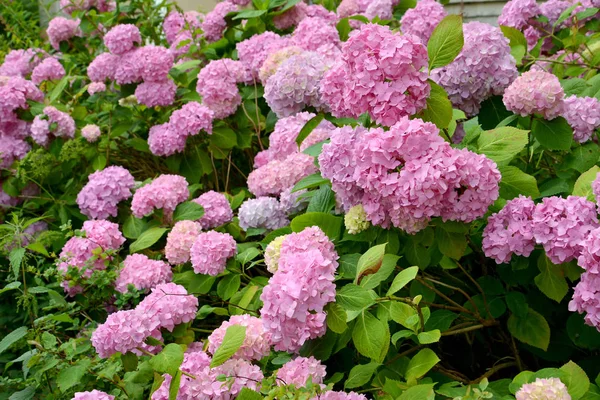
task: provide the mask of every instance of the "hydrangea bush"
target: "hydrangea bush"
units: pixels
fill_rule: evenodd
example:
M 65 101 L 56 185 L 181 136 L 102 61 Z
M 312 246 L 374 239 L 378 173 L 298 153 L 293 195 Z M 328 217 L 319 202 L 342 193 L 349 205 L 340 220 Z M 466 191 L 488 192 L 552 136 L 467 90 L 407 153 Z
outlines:
M 508 1 L 496 25 L 464 20 L 433 0 L 250 0 L 224 0 L 208 13 L 184 12 L 167 0 L 59 0 L 46 28 L 37 29 L 39 13 L 23 2 L 0 2 L 0 367 L 0 399 L 172 400 L 210 399 L 591 400 L 600 398 L 600 66 L 600 4 L 594 0 Z

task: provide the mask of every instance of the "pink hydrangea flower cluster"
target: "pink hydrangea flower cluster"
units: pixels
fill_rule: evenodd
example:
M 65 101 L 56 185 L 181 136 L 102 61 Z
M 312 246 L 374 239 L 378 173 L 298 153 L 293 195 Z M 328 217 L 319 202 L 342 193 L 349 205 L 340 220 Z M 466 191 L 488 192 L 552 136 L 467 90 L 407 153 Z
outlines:
M 203 230 L 215 228 L 233 220 L 233 213 L 230 204 L 225 195 L 211 190 L 204 193 L 194 200 L 192 200 L 204 208 L 204 214 L 198 222 L 201 226 Z
M 61 0 L 60 3 L 61 9 L 66 13 L 71 14 L 76 11 L 85 11 L 91 9 L 92 7 L 96 8 L 100 12 L 109 12 L 115 10 L 116 6 L 116 2 L 113 0 Z
M 299 47 L 294 45 L 290 45 L 282 48 L 269 54 L 260 68 L 258 75 L 260 81 L 265 85 L 269 78 L 274 75 L 281 64 L 291 57 L 302 54 L 305 51 Z
M 160 284 L 166 283 L 172 281 L 172 273 L 170 265 L 162 261 L 149 259 L 148 257 L 142 254 L 131 254 L 126 257 L 123 263 L 124 267 L 119 271 L 119 275 L 115 283 L 115 288 L 118 292 L 127 293 L 129 285 L 133 285 L 137 290 L 151 289 Z
M 279 198 L 279 202 L 282 209 L 288 216 L 294 214 L 298 213 L 304 210 L 308 205 L 308 200 L 301 197 L 301 196 L 308 191 L 306 189 L 293 192 L 292 193 L 293 187 L 289 187 L 280 194 Z
M 595 204 L 581 197 L 569 195 L 566 199 L 554 196 L 545 198 L 536 207 L 532 216 L 534 237 L 537 243 L 542 245 L 549 259 L 555 264 L 568 262 L 579 257 L 584 247 L 584 241 L 591 231 L 599 226 Z
M 505 37 L 499 28 L 480 22 L 469 22 L 463 26 L 464 38 L 464 46 L 460 54 L 448 65 L 431 71 L 431 79 L 440 85 L 446 90 L 453 105 L 463 111 L 469 116 L 476 115 L 479 111 L 481 102 L 494 95 L 501 95 L 504 91 L 518 76 L 515 60 L 510 52 L 509 40 Z
M 274 74 L 267 79 L 264 89 L 264 97 L 267 103 L 274 113 L 279 117 L 284 117 L 289 116 L 301 111 L 307 106 L 311 106 L 319 109 L 323 108 L 323 104 L 319 91 L 319 84 L 328 66 L 321 55 L 315 52 L 307 52 L 292 56 L 286 60 L 279 66 Z
M 539 70 L 529 70 L 514 80 L 504 93 L 503 101 L 507 109 L 522 116 L 526 116 L 536 114 L 541 114 L 546 120 L 552 120 L 561 114 L 563 110 L 564 91 L 557 77 L 550 73 Z
M 19 76 L 24 77 L 32 72 L 35 67 L 40 63 L 46 54 L 43 50 L 31 48 L 29 49 L 10 50 L 6 55 L 3 62 L 0 66 L 0 76 Z
M 225 16 L 229 13 L 238 10 L 238 6 L 230 1 L 224 1 L 215 5 L 212 11 L 206 14 L 205 18 L 201 25 L 205 38 L 207 42 L 215 42 L 222 38 L 224 32 L 227 26 L 225 19 Z
M 537 378 L 534 382 L 525 384 L 516 392 L 516 400 L 571 400 L 571 396 L 568 392 L 566 385 L 558 378 Z
M 333 189 L 345 210 L 357 205 L 363 205 L 369 221 L 376 225 L 387 227 L 393 225 L 410 233 L 414 233 L 424 228 L 432 217 L 439 216 L 446 220 L 470 222 L 484 215 L 490 205 L 498 198 L 500 175 L 495 163 L 484 156 L 473 153 L 465 149 L 459 150 L 451 148 L 439 135 L 435 125 L 403 116 L 390 130 L 343 127 L 333 131 L 330 143 L 323 146 L 319 160 L 322 176 L 331 180 Z
M 150 294 L 134 309 L 147 319 L 155 322 L 159 328 L 172 332 L 176 325 L 189 322 L 195 318 L 198 308 L 198 300 L 194 295 L 189 295 L 183 286 L 172 283 L 164 283 L 156 286 L 152 289 Z
M 83 276 L 89 278 L 92 274 L 94 270 L 102 270 L 106 268 L 105 260 L 111 258 L 98 254 L 118 249 L 126 240 L 121 233 L 117 224 L 104 220 L 84 221 L 82 230 L 85 234 L 85 237 L 73 237 L 66 242 L 61 252 L 57 268 L 60 273 L 66 275 L 70 267 L 83 270 Z M 65 279 L 61 284 L 65 291 L 72 296 L 82 291 L 81 287 L 73 286 Z
M 88 182 L 79 193 L 77 197 L 77 203 L 82 213 L 92 219 L 105 219 L 111 216 L 116 217 L 118 203 L 131 197 L 132 195 L 131 191 L 135 184 L 134 178 L 127 169 L 119 166 L 110 166 L 103 170 L 92 173 L 88 178 Z
M 402 32 L 406 35 L 413 35 L 419 38 L 423 44 L 427 44 L 432 33 L 435 28 L 447 14 L 443 6 L 435 0 L 419 0 L 415 8 L 408 9 L 400 20 Z
M 278 196 L 285 190 L 294 185 L 303 178 L 316 172 L 317 170 L 312 156 L 298 152 L 287 156 L 283 161 L 274 160 L 252 171 L 248 176 L 247 182 L 249 191 L 256 196 Z
M 122 55 L 134 49 L 135 45 L 141 43 L 142 41 L 141 35 L 139 30 L 135 25 L 129 24 L 119 24 L 108 31 L 104 37 L 104 43 L 111 53 L 115 55 Z
M 55 50 L 59 50 L 61 42 L 70 40 L 72 38 L 78 36 L 82 36 L 82 32 L 79 27 L 81 21 L 78 19 L 72 20 L 62 17 L 56 17 L 49 21 L 47 30 L 46 30 L 50 43 Z
M 9 122 L 16 122 L 17 117 L 14 112 L 18 109 L 28 109 L 27 99 L 39 102 L 43 101 L 44 96 L 42 92 L 30 81 L 18 76 L 0 77 L 0 123 Z
M 334 116 L 352 116 L 357 117 L 367 111 L 376 122 L 386 126 L 391 126 L 404 116 L 414 115 L 425 107 L 430 88 L 427 82 L 427 74 L 424 70 L 428 64 L 427 49 L 415 38 L 394 33 L 388 27 L 375 24 L 365 24 L 358 30 L 352 32 L 349 39 L 342 47 L 342 62 L 336 65 L 326 72 L 321 82 L 321 91 L 322 99 L 329 107 Z
M 540 8 L 535 0 L 511 0 L 504 5 L 501 15 L 498 18 L 498 24 L 515 28 L 522 31 L 530 25 L 530 21 L 541 14 Z
M 365 17 L 371 20 L 377 17 L 381 20 L 388 20 L 393 19 L 393 4 L 392 0 L 372 0 L 367 7 L 364 13 Z
M 531 254 L 535 246 L 535 240 L 533 236 L 533 228 L 532 217 L 535 205 L 532 199 L 528 197 L 521 196 L 507 202 L 503 209 L 499 212 L 494 214 L 488 218 L 488 223 L 483 232 L 483 249 L 486 256 L 494 259 L 498 264 L 502 263 L 506 263 L 510 261 L 512 254 L 527 257 Z
M 204 20 L 204 15 L 195 11 L 189 11 L 182 14 L 176 11 L 171 11 L 163 21 L 163 29 L 167 41 L 171 46 L 171 53 L 177 50 L 173 48 L 173 44 L 179 42 L 181 37 L 187 37 L 191 38 L 192 33 L 197 29 L 201 27 L 201 21 Z
M 241 315 L 232 315 L 228 321 L 224 321 L 219 328 L 215 329 L 212 334 L 208 337 L 208 351 L 213 354 L 222 344 L 227 328 L 233 325 L 238 325 L 246 327 L 246 332 L 244 340 L 241 346 L 232 357 L 242 359 L 247 361 L 260 360 L 264 357 L 270 355 L 270 334 L 264 330 L 262 320 L 259 318 L 245 314 Z
M 318 17 L 327 20 L 330 24 L 335 25 L 337 22 L 338 18 L 336 14 L 329 11 L 321 5 L 315 4 L 308 5 L 303 2 L 299 2 L 293 7 L 281 14 L 274 17 L 273 22 L 276 28 L 280 30 L 286 30 L 297 25 L 305 18 Z
M 323 45 L 330 44 L 337 46 L 340 44 L 340 40 L 338 32 L 335 26 L 331 25 L 327 20 L 320 18 L 304 18 L 297 26 L 292 35 L 292 40 L 293 44 L 309 51 L 315 51 Z
M 0 117 L 0 145 L 0 168 L 9 168 L 15 160 L 21 160 L 30 151 L 31 147 L 25 140 L 27 132 L 27 124 L 23 121 L 16 119 L 16 117 L 11 117 L 9 121 L 3 121 Z
M 240 207 L 238 212 L 239 224 L 240 228 L 246 231 L 251 228 L 274 230 L 287 226 L 289 222 L 285 211 L 278 200 L 272 197 L 258 197 L 258 198 L 245 200 Z
M 87 125 L 81 129 L 82 138 L 83 136 L 89 143 L 93 143 L 96 142 L 101 135 L 101 131 L 99 126 L 92 124 Z
M 259 390 L 264 377 L 259 367 L 241 359 L 231 359 L 216 368 L 210 369 L 211 358 L 201 350 L 184 354 L 184 359 L 180 369 L 196 378 L 185 375 L 181 377 L 177 398 L 181 400 L 208 399 L 230 400 L 235 399 L 242 389 L 246 387 L 252 390 Z M 172 379 L 171 375 L 164 375 L 165 380 L 156 392 L 152 394 L 151 400 L 169 400 L 169 389 Z M 225 376 L 225 381 L 219 380 L 221 376 Z
M 227 260 L 232 257 L 237 253 L 237 244 L 234 238 L 229 233 L 222 233 L 215 231 L 207 231 L 199 234 L 196 238 L 190 249 L 190 258 L 194 272 L 201 274 L 207 274 L 212 276 L 216 276 L 225 271 Z
M 188 262 L 190 258 L 190 249 L 201 231 L 201 226 L 195 221 L 184 220 L 176 223 L 167 237 L 167 243 L 165 249 L 165 255 L 170 264 L 176 265 Z
M 113 400 L 116 398 L 115 397 L 104 392 L 96 390 L 91 390 L 93 391 L 83 392 L 79 392 L 75 393 L 73 399 L 71 400 Z M 72 0 L 68 0 L 66 1 L 70 1 Z
M 100 54 L 88 65 L 87 72 L 88 76 L 92 82 L 97 82 L 102 83 L 106 80 L 114 80 L 117 68 L 119 65 L 120 60 L 119 56 L 104 52 Z M 122 84 L 127 82 L 121 82 Z
M 44 108 L 43 113 L 35 117 L 31 127 L 31 137 L 36 143 L 42 146 L 48 146 L 51 137 L 73 138 L 75 134 L 76 126 L 72 117 L 68 114 L 59 110 L 52 106 L 48 106 Z M 51 126 L 55 124 L 54 128 Z
M 298 388 L 304 387 L 309 379 L 314 384 L 322 384 L 326 374 L 326 367 L 318 360 L 311 356 L 312 357 L 297 357 L 283 365 L 276 373 L 277 381 L 277 385 L 293 385 Z
M 298 233 L 289 234 L 282 242 L 277 271 L 270 279 L 261 296 L 264 305 L 260 311 L 265 330 L 272 335 L 271 341 L 276 350 L 295 352 L 308 340 L 322 336 L 326 332 L 325 317 L 324 306 L 335 299 L 334 275 L 338 265 L 338 257 L 333 244 L 319 227 L 309 227 Z
M 101 82 L 91 82 L 88 86 L 87 90 L 89 95 L 91 96 L 97 93 L 105 92 L 106 91 L 106 87 L 105 83 Z
M 237 83 L 248 82 L 252 80 L 250 73 L 240 61 L 236 61 L 229 59 L 222 59 L 209 62 L 200 72 L 198 76 L 197 92 L 201 95 L 203 104 L 213 111 L 215 118 L 221 119 L 233 114 L 241 103 L 241 97 L 237 87 Z
M 189 196 L 188 184 L 186 179 L 182 176 L 165 174 L 158 177 L 148 184 L 142 187 L 136 191 L 133 197 L 131 209 L 134 216 L 140 218 L 150 214 L 156 209 L 163 209 L 165 217 L 171 216 L 177 205 L 187 200 Z
M 584 240 L 582 246 L 581 253 L 578 258 L 578 263 L 585 271 L 582 275 L 580 281 L 575 288 L 573 298 L 569 305 L 569 310 L 587 314 L 584 317 L 586 324 L 595 327 L 600 331 L 600 228 L 596 228 L 590 232 Z
M 164 107 L 173 104 L 175 97 L 177 86 L 171 79 L 166 79 L 161 82 L 155 82 L 151 81 L 142 83 L 137 86 L 135 91 L 135 95 L 138 102 L 147 106 L 148 107 L 157 107 L 155 106 Z
M 573 128 L 574 140 L 580 143 L 585 143 L 591 139 L 595 131 L 600 125 L 600 101 L 593 97 L 578 97 L 573 95 L 564 99 L 563 106 L 563 112 L 562 114 L 572 128 Z
M 59 80 L 65 76 L 65 72 L 64 68 L 56 58 L 52 57 L 48 57 L 35 67 L 32 72 L 31 79 L 34 84 L 38 85 L 44 81 Z
M 283 37 L 273 32 L 267 31 L 262 34 L 256 35 L 237 44 L 236 49 L 238 53 L 238 59 L 252 75 L 254 79 L 258 78 L 260 69 L 268 57 L 279 50 L 289 45 L 289 39 Z

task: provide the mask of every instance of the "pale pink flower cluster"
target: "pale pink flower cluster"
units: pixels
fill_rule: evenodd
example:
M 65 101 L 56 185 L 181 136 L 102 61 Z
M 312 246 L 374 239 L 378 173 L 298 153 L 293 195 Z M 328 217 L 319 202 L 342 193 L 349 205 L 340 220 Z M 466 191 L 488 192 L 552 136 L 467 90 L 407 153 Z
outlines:
M 104 392 L 96 390 L 91 390 L 93 391 L 83 392 L 79 392 L 75 393 L 73 398 L 71 399 L 74 400 L 113 400 L 116 398 L 115 397 Z M 72 1 L 70 0 L 65 0 L 68 1 Z
M 552 120 L 561 114 L 563 110 L 564 91 L 557 77 L 550 73 L 539 70 L 529 70 L 514 80 L 504 93 L 503 102 L 507 109 L 522 116 L 527 116 L 535 114 L 541 114 L 546 120 Z
M 211 12 L 207 13 L 204 20 L 201 25 L 201 27 L 204 33 L 204 37 L 207 42 L 215 42 L 222 38 L 224 32 L 227 26 L 225 19 L 225 16 L 229 13 L 238 10 L 238 6 L 230 1 L 224 1 L 216 4 Z
M 292 40 L 293 44 L 310 51 L 315 51 L 323 45 L 330 44 L 337 46 L 340 44 L 340 39 L 336 27 L 326 20 L 321 18 L 304 18 L 297 26 L 292 35 Z
M 111 53 L 115 55 L 122 55 L 134 49 L 136 44 L 141 44 L 142 40 L 139 29 L 134 24 L 119 24 L 109 30 L 104 37 L 104 43 Z
M 277 381 L 277 385 L 293 385 L 298 388 L 305 387 L 309 379 L 312 384 L 322 384 L 326 374 L 326 367 L 318 360 L 311 356 L 307 358 L 299 356 L 283 365 L 276 373 Z
M 191 200 L 204 207 L 204 214 L 198 222 L 204 230 L 215 228 L 233 220 L 233 213 L 230 204 L 225 195 L 211 190 L 202 194 L 197 199 Z
M 432 33 L 435 28 L 447 14 L 443 6 L 435 0 L 421 0 L 417 2 L 416 7 L 408 9 L 400 20 L 401 26 L 401 31 L 405 34 L 413 35 L 419 38 L 423 44 L 427 44 Z
M 115 10 L 116 6 L 116 2 L 113 0 L 61 0 L 60 5 L 62 9 L 65 13 L 71 14 L 75 11 L 85 11 L 91 9 L 92 7 L 96 8 L 100 12 L 107 12 Z
M 132 195 L 131 191 L 135 184 L 134 178 L 127 169 L 119 166 L 110 166 L 103 170 L 92 173 L 88 178 L 88 182 L 79 193 L 77 197 L 77 203 L 82 213 L 92 219 L 105 219 L 111 216 L 116 217 L 118 211 L 117 207 L 118 203 L 131 197 Z
M 141 83 L 136 87 L 135 94 L 137 100 L 140 104 L 144 104 L 148 107 L 157 107 L 155 106 L 164 107 L 173 104 L 175 97 L 177 86 L 171 79 L 166 79 L 161 82 L 150 81 Z
M 242 315 L 232 315 L 228 321 L 224 321 L 219 328 L 215 329 L 212 334 L 208 337 L 208 351 L 213 354 L 222 344 L 227 328 L 233 325 L 238 325 L 246 327 L 246 332 L 244 340 L 241 346 L 232 357 L 242 359 L 247 361 L 260 360 L 270 354 L 270 334 L 264 330 L 262 320 L 259 318 L 244 314 Z
M 578 264 L 586 271 L 581 275 L 581 279 L 574 289 L 573 297 L 569 304 L 569 310 L 587 314 L 584 318 L 586 324 L 595 327 L 600 331 L 600 228 L 596 228 L 590 232 L 584 240 L 581 253 L 578 259 Z
M 535 0 L 511 0 L 504 5 L 501 15 L 498 18 L 498 24 L 515 28 L 519 30 L 523 30 L 530 25 L 531 20 L 542 14 L 540 8 Z
M 525 384 L 516 392 L 516 400 L 571 400 L 571 396 L 568 392 L 566 385 L 558 378 L 537 378 L 534 382 Z
M 190 258 L 190 249 L 201 231 L 201 227 L 197 222 L 186 220 L 176 223 L 167 237 L 167 243 L 165 249 L 165 255 L 168 261 L 173 265 L 182 264 L 188 262 Z
M 133 285 L 136 290 L 146 290 L 151 289 L 160 284 L 166 283 L 172 281 L 172 273 L 170 265 L 160 260 L 153 260 L 142 254 L 131 254 L 126 257 L 123 263 L 124 267 L 119 272 L 118 278 L 115 283 L 115 288 L 118 292 L 127 293 L 129 285 Z
M 134 216 L 140 218 L 150 214 L 156 209 L 162 209 L 166 218 L 170 218 L 177 205 L 187 200 L 189 196 L 188 184 L 186 179 L 182 176 L 165 174 L 158 177 L 148 184 L 142 187 L 136 191 L 133 197 L 131 209 Z
M 591 97 L 578 97 L 573 95 L 564 99 L 563 106 L 563 110 L 562 114 L 572 128 L 573 128 L 574 140 L 580 143 L 584 143 L 592 139 L 594 132 L 600 125 L 600 102 L 597 98 Z
M 44 81 L 49 81 L 62 79 L 65 75 L 65 70 L 61 63 L 54 57 L 48 57 L 35 67 L 32 72 L 31 79 L 34 84 L 38 85 Z
M 285 211 L 278 200 L 272 197 L 258 197 L 258 198 L 245 200 L 240 207 L 238 212 L 239 224 L 240 228 L 246 231 L 251 228 L 273 230 L 285 227 L 289 222 Z
M 88 86 L 87 90 L 89 95 L 91 96 L 97 93 L 100 93 L 106 91 L 106 87 L 105 83 L 101 82 L 91 82 Z
M 333 244 L 319 227 L 308 227 L 301 232 L 288 235 L 283 241 L 281 248 L 277 271 L 270 279 L 261 296 L 263 307 L 260 311 L 265 330 L 272 334 L 271 341 L 276 350 L 295 352 L 308 340 L 322 336 L 326 332 L 324 306 L 335 299 L 334 275 L 338 265 L 338 257 Z
M 50 43 L 55 50 L 59 50 L 61 42 L 70 40 L 72 38 L 78 36 L 82 36 L 82 32 L 79 27 L 80 23 L 80 19 L 72 20 L 62 17 L 54 17 L 49 23 L 46 32 L 48 36 Z
M 342 62 L 337 64 L 327 71 L 319 84 L 323 102 L 329 106 L 333 115 L 338 117 L 349 116 L 357 117 L 367 111 L 377 123 L 387 126 L 391 126 L 404 116 L 414 115 L 425 107 L 430 90 L 425 69 L 428 64 L 427 49 L 416 38 L 392 32 L 388 27 L 375 24 L 365 24 L 358 30 L 352 32 L 349 39 L 342 47 Z
M 465 149 L 459 150 L 451 148 L 439 135 L 435 125 L 403 116 L 388 132 L 380 128 L 370 129 L 345 127 L 336 129 L 332 134 L 330 143 L 324 145 L 319 160 L 322 176 L 331 180 L 332 187 L 346 212 L 355 205 L 363 205 L 369 221 L 375 225 L 386 227 L 393 225 L 410 233 L 414 233 L 424 228 L 432 217 L 439 216 L 446 220 L 470 222 L 483 216 L 491 204 L 498 198 L 500 175 L 495 163 L 484 156 L 473 153 Z
M 283 37 L 273 32 L 267 31 L 266 32 L 256 35 L 237 44 L 236 48 L 239 60 L 252 75 L 255 80 L 259 75 L 259 71 L 269 56 L 285 47 L 289 46 L 289 39 Z
M 167 16 L 163 22 L 163 29 L 167 41 L 171 46 L 169 50 L 176 57 L 186 54 L 190 47 L 190 44 L 180 46 L 181 41 L 191 40 L 196 30 L 201 27 L 201 24 L 204 19 L 204 15 L 195 11 L 189 11 L 182 14 L 176 11 L 172 11 Z
M 35 67 L 39 64 L 46 55 L 47 53 L 40 49 L 31 48 L 27 49 L 11 50 L 6 55 L 3 62 L 0 66 L 0 76 L 19 76 L 24 77 L 32 72 Z
M 259 367 L 251 364 L 247 361 L 240 359 L 231 359 L 217 367 L 210 369 L 211 358 L 201 350 L 189 353 L 185 353 L 183 362 L 180 369 L 194 377 L 183 375 L 180 382 L 177 400 L 211 399 L 218 400 L 226 400 L 235 399 L 242 389 L 246 387 L 252 390 L 259 390 L 264 376 Z M 172 378 L 170 375 L 164 375 L 165 379 L 159 389 L 152 394 L 151 400 L 169 400 L 169 390 Z M 226 381 L 218 379 L 224 376 Z
M 101 128 L 96 125 L 92 124 L 88 124 L 83 128 L 81 130 L 81 134 L 89 143 L 93 143 L 96 142 L 101 135 L 101 130 L 99 129 Z
M 87 72 L 88 76 L 92 82 L 97 82 L 102 83 L 106 80 L 114 80 L 115 78 L 116 71 L 119 65 L 120 57 L 106 52 L 100 54 L 88 65 Z M 134 82 L 128 82 L 118 81 L 119 84 L 130 83 Z
M 248 176 L 247 184 L 250 192 L 257 196 L 278 196 L 285 190 L 294 185 L 303 178 L 316 172 L 317 170 L 312 156 L 300 152 L 291 154 L 282 160 L 274 160 L 252 171 Z
M 172 283 L 163 283 L 152 288 L 151 292 L 136 308 L 144 317 L 157 322 L 158 328 L 166 329 L 171 333 L 177 324 L 190 322 L 195 318 L 198 307 L 198 300 L 194 295 L 190 295 L 183 286 Z
M 68 114 L 59 110 L 52 106 L 48 106 L 44 108 L 43 113 L 35 117 L 31 127 L 31 137 L 36 143 L 42 146 L 46 146 L 49 144 L 51 137 L 73 138 L 75 134 L 76 126 L 72 117 Z
M 437 68 L 431 71 L 431 79 L 443 87 L 448 94 L 453 106 L 465 112 L 469 117 L 477 114 L 483 101 L 494 95 L 502 95 L 504 91 L 517 77 L 516 62 L 512 55 L 508 40 L 499 28 L 480 22 L 469 22 L 463 26 L 464 38 L 464 45 L 460 53 L 453 62 L 441 68 Z
M 392 0 L 371 0 L 364 13 L 365 17 L 371 20 L 375 18 L 379 18 L 381 20 L 389 20 L 393 19 L 393 9 L 392 11 L 393 4 Z
M 190 249 L 190 259 L 195 273 L 216 276 L 225 271 L 227 260 L 232 257 L 237 253 L 237 244 L 234 238 L 230 234 L 213 231 L 201 232 L 196 238 Z
M 202 97 L 203 104 L 213 111 L 215 118 L 221 119 L 233 114 L 241 103 L 241 97 L 237 87 L 237 83 L 248 82 L 252 80 L 250 73 L 240 61 L 236 61 L 229 59 L 222 59 L 209 62 L 200 72 L 198 76 L 197 91 Z
M 102 270 L 106 268 L 106 261 L 110 260 L 110 256 L 101 256 L 101 253 L 119 249 L 125 240 L 121 233 L 117 224 L 103 220 L 84 221 L 82 230 L 85 234 L 85 237 L 73 237 L 66 242 L 60 254 L 57 269 L 63 276 L 67 274 L 69 268 L 76 268 L 83 271 L 83 277 L 89 278 L 92 274 L 94 270 Z M 72 286 L 67 279 L 60 284 L 70 296 L 81 292 L 82 287 Z
M 304 50 L 298 46 L 291 45 L 282 48 L 269 54 L 263 63 L 259 70 L 258 76 L 260 81 L 265 85 L 270 77 L 274 75 L 281 64 L 291 57 L 302 54 Z

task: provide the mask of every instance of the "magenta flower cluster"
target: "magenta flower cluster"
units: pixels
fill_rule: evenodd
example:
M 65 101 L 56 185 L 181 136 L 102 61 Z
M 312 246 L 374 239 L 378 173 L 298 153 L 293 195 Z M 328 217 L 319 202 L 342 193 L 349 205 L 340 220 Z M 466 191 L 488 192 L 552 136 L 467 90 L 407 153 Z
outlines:
M 131 191 L 135 184 L 134 178 L 127 169 L 119 166 L 110 166 L 101 171 L 97 171 L 88 176 L 88 182 L 79 193 L 77 197 L 77 203 L 82 213 L 92 219 L 105 219 L 111 216 L 116 217 L 118 212 L 117 207 L 119 202 L 130 198 L 132 195 Z
M 161 175 L 148 184 L 136 190 L 132 202 L 131 209 L 134 216 L 140 218 L 150 214 L 157 209 L 162 209 L 165 217 L 170 218 L 178 204 L 187 200 L 189 196 L 188 183 L 184 177 L 177 175 L 170 175 Z

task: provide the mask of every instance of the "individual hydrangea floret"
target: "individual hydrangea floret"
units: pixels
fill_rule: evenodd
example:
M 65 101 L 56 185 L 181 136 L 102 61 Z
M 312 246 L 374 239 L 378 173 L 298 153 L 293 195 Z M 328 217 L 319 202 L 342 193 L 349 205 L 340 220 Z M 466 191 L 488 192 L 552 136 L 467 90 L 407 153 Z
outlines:
M 235 239 L 227 233 L 222 233 L 215 231 L 199 233 L 190 249 L 190 258 L 194 272 L 201 274 L 207 274 L 212 276 L 216 276 L 225 270 L 227 259 L 233 257 L 237 252 L 237 245 Z
M 65 71 L 63 66 L 55 57 L 50 57 L 45 59 L 33 69 L 31 77 L 32 82 L 38 85 L 44 81 L 59 80 L 65 76 Z
M 525 384 L 518 390 L 515 396 L 517 400 L 571 400 L 571 397 L 568 392 L 566 385 L 558 378 L 537 378 L 534 382 Z
M 176 265 L 188 262 L 190 258 L 190 249 L 201 231 L 200 225 L 194 221 L 184 220 L 176 223 L 167 237 L 167 243 L 165 249 L 165 255 L 170 264 Z
M 277 237 L 270 242 L 266 248 L 264 255 L 265 259 L 265 263 L 267 267 L 267 270 L 273 274 L 277 271 L 280 256 L 281 248 L 283 242 L 287 235 L 283 235 Z
M 562 114 L 572 128 L 573 128 L 574 140 L 580 143 L 585 143 L 591 139 L 595 131 L 600 125 L 600 101 L 593 97 L 578 97 L 573 95 L 564 99 Z
M 262 320 L 259 318 L 245 314 L 241 315 L 232 315 L 228 321 L 224 321 L 208 338 L 208 351 L 213 354 L 222 344 L 227 328 L 233 325 L 237 325 L 246 327 L 246 331 L 244 341 L 238 350 L 233 354 L 232 358 L 239 358 L 247 361 L 260 360 L 264 357 L 270 355 L 270 335 L 264 330 Z
M 503 101 L 507 109 L 522 116 L 527 116 L 537 114 L 541 114 L 545 119 L 550 120 L 554 119 L 562 113 L 563 109 L 564 92 L 559 80 L 555 75 L 541 70 L 531 70 L 524 73 L 513 82 L 506 90 L 503 97 Z
M 189 102 L 182 106 L 182 108 L 174 111 L 169 120 L 170 128 L 181 134 L 192 136 L 197 134 L 202 130 L 208 134 L 212 134 L 212 125 L 214 117 L 214 112 L 204 105 L 197 102 Z
M 101 135 L 101 131 L 99 126 L 93 124 L 89 124 L 82 128 L 81 131 L 81 135 L 90 143 L 92 143 L 96 142 Z
M 189 196 L 188 183 L 184 177 L 177 175 L 161 175 L 150 183 L 137 190 L 133 197 L 131 209 L 134 217 L 141 218 L 157 209 L 163 209 L 164 215 L 168 217 L 173 213 L 177 205 L 187 200 Z
M 141 35 L 139 29 L 134 24 L 119 24 L 108 31 L 104 37 L 104 43 L 111 53 L 117 55 L 122 55 L 134 49 L 135 45 L 141 43 L 142 41 Z
M 204 230 L 215 228 L 233 220 L 233 212 L 230 204 L 225 195 L 214 191 L 209 191 L 204 193 L 194 200 L 192 200 L 204 208 L 204 214 L 198 221 L 201 226 Z
M 52 46 L 55 50 L 60 50 L 60 42 L 67 41 L 76 36 L 82 36 L 82 33 L 79 27 L 80 23 L 80 19 L 72 20 L 62 17 L 54 17 L 49 23 L 46 31 L 50 42 Z
M 74 394 L 73 400 L 114 400 L 115 397 L 104 392 L 96 390 L 84 392 L 78 392 Z M 63 1 L 65 0 L 61 0 L 61 2 Z M 73 0 L 66 0 L 71 1 Z
M 531 20 L 537 17 L 541 12 L 540 8 L 535 0 L 511 0 L 504 5 L 501 15 L 498 18 L 498 24 L 515 28 L 522 31 L 529 25 Z
M 148 145 L 151 153 L 157 156 L 169 156 L 184 151 L 186 144 L 187 135 L 182 131 L 176 130 L 169 122 L 164 124 L 156 125 L 150 128 L 148 139 Z
M 246 231 L 250 228 L 254 228 L 270 230 L 278 229 L 284 227 L 290 223 L 278 200 L 272 197 L 257 197 L 259 198 L 246 200 L 240 207 L 238 213 L 240 228 Z
M 164 283 L 156 286 L 152 289 L 150 294 L 136 307 L 136 311 L 140 312 L 144 317 L 150 321 L 152 325 L 172 332 L 176 325 L 192 321 L 195 317 L 198 310 L 198 299 L 194 296 L 189 294 L 183 286 L 172 283 Z
M 294 185 L 303 178 L 316 172 L 317 171 L 313 157 L 303 153 L 294 153 L 281 161 L 277 160 L 272 161 L 250 173 L 247 182 L 249 191 L 257 196 L 279 195 L 284 191 Z
M 214 42 L 218 40 L 222 37 L 227 25 L 224 17 L 229 13 L 237 10 L 238 6 L 229 1 L 224 1 L 216 4 L 211 12 L 207 13 L 201 26 L 204 33 L 204 36 L 207 42 Z
M 119 166 L 111 166 L 100 171 L 96 171 L 88 177 L 88 182 L 79 193 L 77 197 L 77 203 L 82 213 L 90 218 L 97 219 L 105 219 L 111 216 L 116 217 L 118 212 L 117 207 L 118 203 L 131 197 L 132 195 L 131 191 L 135 184 L 134 178 L 127 169 Z
M 312 357 L 297 357 L 283 365 L 276 373 L 277 381 L 277 385 L 293 385 L 297 388 L 305 387 L 309 379 L 312 384 L 322 384 L 326 374 L 326 368 L 320 361 L 311 356 Z
M 88 66 L 87 71 L 88 76 L 92 82 L 103 82 L 108 79 L 109 80 L 114 80 L 116 71 L 120 61 L 119 57 L 110 53 L 102 53 L 97 56 Z
M 159 106 L 166 107 L 174 103 L 177 86 L 172 80 L 168 79 L 162 82 L 144 82 L 138 85 L 135 91 L 135 95 L 139 103 L 151 107 Z
M 443 6 L 435 0 L 421 0 L 417 2 L 416 7 L 408 9 L 400 20 L 401 25 L 401 29 L 404 34 L 417 36 L 424 44 L 428 43 L 429 39 L 435 28 L 439 23 L 447 14 Z
M 344 221 L 346 228 L 350 234 L 357 234 L 369 228 L 371 223 L 367 219 L 367 215 L 365 211 L 363 206 L 359 204 L 350 208 L 344 217 Z
M 115 283 L 115 288 L 118 292 L 127 293 L 129 285 L 133 285 L 136 290 L 141 290 L 150 289 L 160 284 L 166 283 L 172 281 L 172 274 L 171 267 L 165 262 L 157 260 L 153 260 L 142 254 L 133 254 L 127 256 L 123 262 L 124 266 L 119 272 L 118 278 Z
M 535 208 L 535 204 L 531 198 L 520 195 L 518 198 L 508 201 L 501 211 L 492 215 L 488 219 L 488 223 L 483 232 L 483 249 L 486 256 L 494 259 L 498 264 L 502 263 L 506 263 L 510 261 L 512 254 L 528 257 L 534 249 L 535 245 L 535 240 L 533 236 L 533 226 L 532 215 Z

